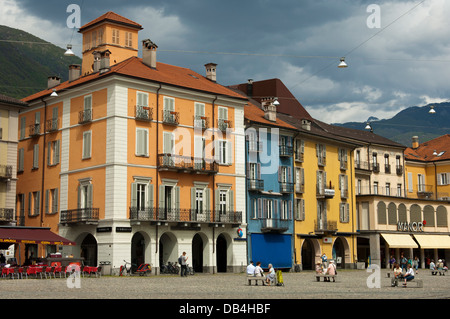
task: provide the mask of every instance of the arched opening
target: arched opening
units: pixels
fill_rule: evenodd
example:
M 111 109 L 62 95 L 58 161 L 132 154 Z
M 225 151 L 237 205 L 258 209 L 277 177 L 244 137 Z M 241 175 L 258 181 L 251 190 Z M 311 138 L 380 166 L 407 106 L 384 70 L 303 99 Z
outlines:
M 131 255 L 132 271 L 135 271 L 139 265 L 140 265 L 145 262 L 145 241 L 144 237 L 141 233 L 137 232 L 132 238 L 131 245 Z
M 159 261 L 160 265 L 166 265 L 170 260 L 170 262 L 174 262 L 176 263 L 179 256 L 178 255 L 178 249 L 176 236 L 169 232 L 161 235 L 159 242 Z
M 345 268 L 346 260 L 345 255 L 346 257 L 347 243 L 343 238 L 338 237 L 334 242 L 332 250 L 332 254 L 333 258 L 335 261 L 336 266 L 340 268 Z
M 308 238 L 304 240 L 301 250 L 301 257 L 302 269 L 305 270 L 312 270 L 314 269 L 315 259 L 315 254 L 316 256 L 314 245 L 311 239 Z
M 224 235 L 220 234 L 217 239 L 216 244 L 216 258 L 217 272 L 227 272 L 227 250 L 228 246 L 227 241 Z
M 84 258 L 84 265 L 89 266 L 97 266 L 98 262 L 97 261 L 97 242 L 95 238 L 92 234 L 87 234 L 83 240 L 80 246 L 81 251 L 80 253 L 80 257 Z
M 192 266 L 195 272 L 203 272 L 203 262 L 204 250 L 206 246 L 206 245 L 203 240 L 201 235 L 197 233 L 193 238 L 192 243 Z

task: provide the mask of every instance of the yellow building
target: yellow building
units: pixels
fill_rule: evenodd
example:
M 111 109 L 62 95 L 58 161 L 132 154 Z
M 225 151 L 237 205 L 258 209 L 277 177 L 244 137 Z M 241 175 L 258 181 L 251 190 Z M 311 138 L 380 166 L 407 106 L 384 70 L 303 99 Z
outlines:
M 333 259 L 339 268 L 354 268 L 357 256 L 356 249 L 355 203 L 353 151 L 359 144 L 329 133 L 323 126 L 327 125 L 313 119 L 298 119 L 289 116 L 279 115 L 282 120 L 296 127 L 299 131 L 294 140 L 295 206 L 294 210 L 295 224 L 295 236 L 294 240 L 295 252 L 295 261 L 303 270 L 314 269 L 314 264 L 321 260 L 322 254 L 326 255 L 328 260 Z
M 27 104 L 16 99 L 0 94 L 0 223 L 3 225 L 14 225 L 16 222 L 16 211 L 15 207 L 16 203 L 17 161 L 18 127 L 18 114 L 20 110 L 25 108 Z

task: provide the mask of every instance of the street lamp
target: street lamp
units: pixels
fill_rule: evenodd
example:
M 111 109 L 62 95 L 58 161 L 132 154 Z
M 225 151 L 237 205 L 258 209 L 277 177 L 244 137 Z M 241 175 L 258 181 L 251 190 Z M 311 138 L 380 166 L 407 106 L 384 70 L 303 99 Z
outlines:
M 346 62 L 345 61 L 345 57 L 342 57 L 340 60 L 340 64 L 339 62 L 338 68 L 347 68 L 348 66 Z
M 72 50 L 72 46 L 73 45 L 69 44 L 67 45 L 67 49 L 65 53 L 63 54 L 66 56 L 73 56 L 75 55 L 73 51 Z

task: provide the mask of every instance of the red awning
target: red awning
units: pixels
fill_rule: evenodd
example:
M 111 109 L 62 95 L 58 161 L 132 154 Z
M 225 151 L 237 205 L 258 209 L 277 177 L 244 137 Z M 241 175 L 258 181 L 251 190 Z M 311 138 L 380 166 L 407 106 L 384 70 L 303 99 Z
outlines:
M 76 245 L 76 243 L 58 235 L 49 230 L 51 228 L 17 227 L 12 227 L 6 226 L 4 227 L 0 227 L 0 243 L 6 243 L 13 244 L 17 243 L 34 244 L 61 245 Z

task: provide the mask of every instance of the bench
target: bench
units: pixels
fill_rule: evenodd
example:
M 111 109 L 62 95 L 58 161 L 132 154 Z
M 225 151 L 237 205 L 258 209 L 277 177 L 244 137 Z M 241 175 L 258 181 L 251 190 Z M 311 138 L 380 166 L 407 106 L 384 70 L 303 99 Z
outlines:
M 247 276 L 246 279 L 248 283 L 248 284 L 250 287 L 253 280 L 255 283 L 255 285 L 258 285 L 258 281 L 262 281 L 261 282 L 264 287 L 265 285 L 266 278 L 261 276 Z
M 327 278 L 329 282 L 330 280 L 330 278 L 332 278 L 334 283 L 335 282 L 337 281 L 335 280 L 337 276 L 337 273 L 336 275 L 320 274 L 315 274 L 314 277 L 315 277 L 317 282 L 320 282 L 320 278 L 324 278 L 324 282 L 325 282 Z
M 440 269 L 442 270 L 431 270 L 431 275 L 437 275 L 438 272 L 439 274 L 440 275 L 444 275 L 445 277 L 445 273 L 448 271 L 444 269 Z
M 423 280 L 415 278 L 414 279 L 407 281 L 407 285 L 411 283 L 412 284 L 416 284 L 416 287 L 421 288 L 423 288 Z M 398 278 L 397 280 L 394 278 L 392 278 L 391 281 L 391 286 L 394 287 L 398 287 L 400 282 L 401 283 L 403 287 L 404 282 L 404 279 L 402 278 Z

